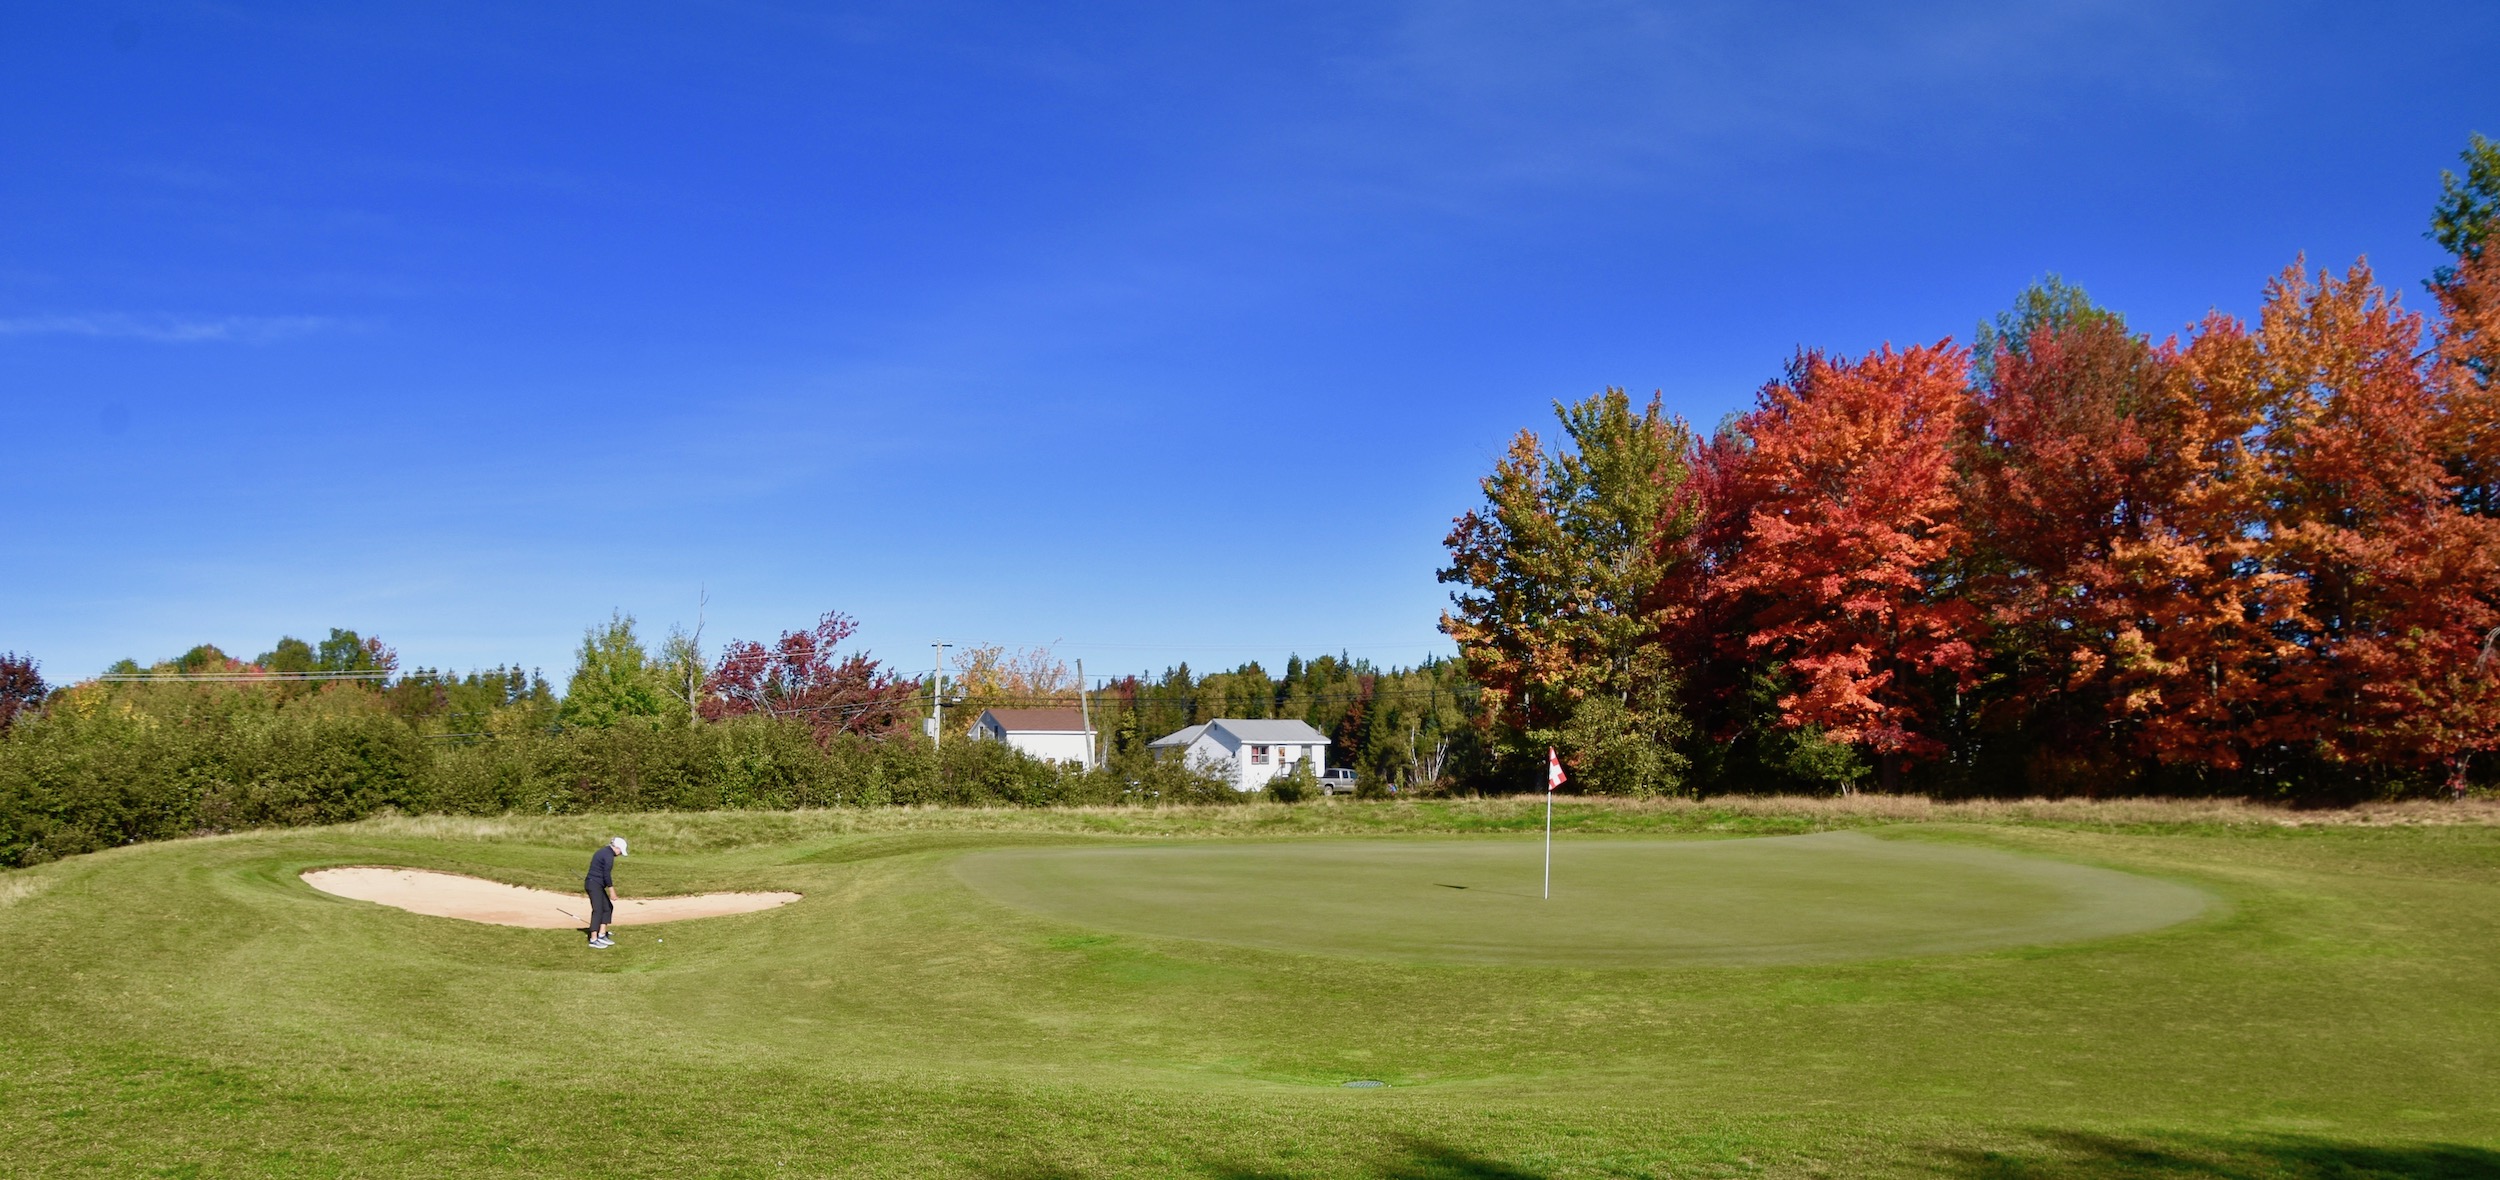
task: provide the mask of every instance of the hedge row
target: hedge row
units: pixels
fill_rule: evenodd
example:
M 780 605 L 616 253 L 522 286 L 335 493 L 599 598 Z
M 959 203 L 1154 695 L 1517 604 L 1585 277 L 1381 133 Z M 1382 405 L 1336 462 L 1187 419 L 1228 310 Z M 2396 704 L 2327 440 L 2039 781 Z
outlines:
M 118 845 L 220 831 L 349 822 L 388 808 L 411 813 L 477 814 L 910 805 L 918 804 L 1039 806 L 1148 802 L 1230 801 L 1238 797 L 1222 782 L 1175 765 L 1146 762 L 1089 771 L 1033 759 L 996 743 L 840 740 L 820 748 L 805 725 L 756 717 L 690 727 L 621 727 L 451 742 L 423 737 L 394 718 L 373 715 L 301 716 L 280 713 L 184 725 L 141 716 L 52 716 L 14 726 L 0 743 L 0 866 L 23 866 Z

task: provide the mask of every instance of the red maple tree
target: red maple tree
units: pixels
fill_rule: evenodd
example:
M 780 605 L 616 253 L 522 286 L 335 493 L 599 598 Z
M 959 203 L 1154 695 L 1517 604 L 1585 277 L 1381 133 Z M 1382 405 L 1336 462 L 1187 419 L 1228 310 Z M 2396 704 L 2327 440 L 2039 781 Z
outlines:
M 918 681 L 898 676 L 864 653 L 839 654 L 838 647 L 856 632 L 856 622 L 839 612 L 828 612 L 811 629 L 783 633 L 773 645 L 743 640 L 729 644 L 706 681 L 701 714 L 707 721 L 751 714 L 806 719 L 822 742 L 844 732 L 886 737 L 907 726 Z
M 1732 442 L 1704 450 L 1708 510 L 1726 553 L 1713 564 L 1712 625 L 1729 627 L 1748 658 L 1782 663 L 1789 685 L 1777 702 L 1784 726 L 1818 728 L 1831 740 L 1857 745 L 1875 755 L 1884 786 L 1895 786 L 1904 761 L 1943 752 L 1930 730 L 1936 686 L 1964 684 L 1977 661 L 1972 639 L 1977 613 L 1945 583 L 1947 562 L 1960 536 L 1959 507 L 1951 477 L 1953 436 L 1964 391 L 1966 356 L 1943 342 L 1839 362 L 1813 352 L 1798 357 L 1785 380 L 1766 386 Z
M 41 708 L 49 690 L 39 673 L 37 662 L 30 657 L 14 653 L 0 653 L 0 734 L 5 734 L 21 715 L 28 715 Z
M 2250 677 L 2285 651 L 2268 626 L 2284 612 L 2287 586 L 2249 565 L 2260 507 L 2251 493 L 2246 445 L 2261 416 L 2250 380 L 2255 350 L 2236 321 L 2210 316 L 2184 350 L 2175 340 L 2155 346 L 2107 315 L 2032 335 L 2021 350 L 2000 350 L 1972 400 L 1962 486 L 1971 543 L 1969 595 L 1991 622 L 1992 706 L 2030 735 L 2029 772 L 2035 786 L 2099 790 L 2154 763 L 2236 767 L 2257 687 Z

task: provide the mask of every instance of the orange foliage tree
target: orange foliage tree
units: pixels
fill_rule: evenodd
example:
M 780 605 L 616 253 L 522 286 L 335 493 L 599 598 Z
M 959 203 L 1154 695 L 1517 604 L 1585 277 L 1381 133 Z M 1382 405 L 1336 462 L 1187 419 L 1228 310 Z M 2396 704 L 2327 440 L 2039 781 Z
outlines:
M 2485 638 L 2500 621 L 2494 559 L 2500 552 L 2500 523 L 2462 509 L 2457 476 L 2440 445 L 2451 429 L 2454 386 L 2424 349 L 2422 318 L 2402 310 L 2376 286 L 2366 265 L 2356 264 L 2341 280 L 2322 273 L 2313 283 L 2297 266 L 2272 283 L 2258 331 L 2260 386 L 2269 404 L 2264 448 L 2272 514 L 2263 560 L 2305 590 L 2292 627 L 2296 651 L 2282 670 L 2268 737 L 2347 772 L 2375 779 L 2428 762 L 2462 766 L 2464 758 L 2500 743 L 2500 702 L 2480 655 Z
M 1953 438 L 1965 383 L 1965 353 L 1947 343 L 1836 361 L 1812 352 L 1799 357 L 1785 380 L 1768 385 L 1735 430 L 1742 443 L 1708 449 L 1710 511 L 1729 550 L 1704 593 L 1714 604 L 1705 614 L 1740 646 L 1744 658 L 1781 666 L 1785 690 L 1776 701 L 1782 723 L 1865 749 L 1874 756 L 1886 786 L 1895 785 L 1904 762 L 1945 752 L 1933 731 L 1937 689 L 1963 687 L 1976 665 L 1975 610 L 1955 592 L 1949 562 L 1961 535 L 1960 508 L 1951 477 Z
M 1991 625 L 1988 707 L 1995 728 L 2024 733 L 2024 775 L 2037 785 L 2058 789 L 2116 786 L 2163 765 L 2239 766 L 2240 737 L 2260 695 L 2252 676 L 2285 651 L 2268 624 L 2284 612 L 2284 582 L 2250 567 L 2261 508 L 2252 491 L 2247 446 L 2261 417 L 2249 378 L 2254 355 L 2239 324 L 2210 316 L 2189 344 L 2152 344 L 2089 305 L 1998 345 L 1965 422 L 1962 486 L 1970 543 L 1968 593 Z

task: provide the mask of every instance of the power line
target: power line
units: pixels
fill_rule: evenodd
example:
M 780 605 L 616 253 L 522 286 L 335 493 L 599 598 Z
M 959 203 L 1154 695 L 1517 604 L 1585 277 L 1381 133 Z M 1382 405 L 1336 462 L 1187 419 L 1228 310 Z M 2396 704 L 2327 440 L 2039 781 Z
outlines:
M 1302 645 L 1294 642 L 1192 641 L 1173 641 L 1142 643 L 1120 642 L 1094 642 L 1059 640 L 1046 643 L 1012 643 L 995 640 L 983 640 L 979 643 L 1014 650 L 1051 650 L 1064 647 L 1097 650 L 1143 650 L 1148 651 L 1182 649 L 1216 650 L 1224 652 L 1283 649 L 1297 652 Z M 1432 642 L 1396 641 L 1342 641 L 1325 646 L 1341 650 L 1412 650 L 1437 649 L 1453 646 L 1449 641 Z
M 113 683 L 245 683 L 385 680 L 396 674 L 388 670 L 369 671 L 301 672 L 133 673 L 108 673 L 92 678 L 97 681 Z

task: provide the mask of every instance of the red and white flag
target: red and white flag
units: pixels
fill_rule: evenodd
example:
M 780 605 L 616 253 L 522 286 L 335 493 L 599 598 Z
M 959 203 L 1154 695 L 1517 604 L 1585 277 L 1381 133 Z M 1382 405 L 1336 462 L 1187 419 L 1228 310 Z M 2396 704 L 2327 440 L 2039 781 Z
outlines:
M 1559 788 L 1567 779 L 1554 748 L 1549 746 L 1549 762 L 1548 789 L 1549 793 Z

